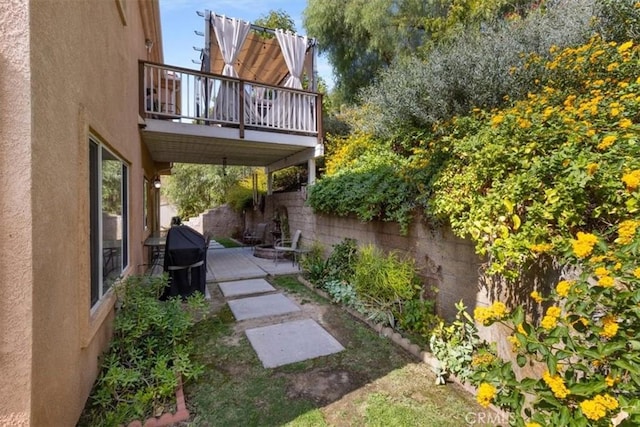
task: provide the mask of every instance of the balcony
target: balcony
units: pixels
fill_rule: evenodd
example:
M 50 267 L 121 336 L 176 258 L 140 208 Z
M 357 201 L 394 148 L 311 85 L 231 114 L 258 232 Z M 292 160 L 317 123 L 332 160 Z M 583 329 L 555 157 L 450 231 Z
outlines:
M 141 135 L 154 161 L 253 166 L 262 166 L 273 170 L 301 163 L 321 155 L 322 143 L 322 98 L 321 94 L 271 85 L 176 67 L 148 62 L 140 62 L 139 69 L 140 90 L 139 107 Z

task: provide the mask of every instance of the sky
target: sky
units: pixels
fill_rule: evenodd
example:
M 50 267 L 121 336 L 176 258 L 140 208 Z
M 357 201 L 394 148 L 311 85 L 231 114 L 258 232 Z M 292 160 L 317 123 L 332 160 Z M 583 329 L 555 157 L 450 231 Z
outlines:
M 302 13 L 306 5 L 306 1 L 284 0 L 160 0 L 160 8 L 164 55 L 164 60 L 166 64 L 199 70 L 199 52 L 192 47 L 200 48 L 204 47 L 204 38 L 195 34 L 194 31 L 204 32 L 204 18 L 197 15 L 196 11 L 203 12 L 207 9 L 218 14 L 241 19 L 250 22 L 267 14 L 271 10 L 281 10 L 287 13 L 294 21 L 297 31 L 302 34 L 306 34 L 302 24 Z M 318 57 L 317 73 L 325 80 L 329 88 L 333 87 L 333 72 L 326 58 Z M 197 60 L 198 64 L 193 63 L 192 60 Z

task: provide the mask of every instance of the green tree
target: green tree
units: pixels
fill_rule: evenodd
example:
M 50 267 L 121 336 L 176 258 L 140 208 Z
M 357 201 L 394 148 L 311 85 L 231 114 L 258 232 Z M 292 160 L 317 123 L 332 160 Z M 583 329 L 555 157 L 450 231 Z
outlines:
M 289 14 L 281 10 L 271 10 L 266 14 L 262 15 L 255 20 L 254 20 L 253 24 L 270 29 L 281 29 L 296 32 L 296 29 L 294 21 Z M 272 38 L 273 36 L 271 33 L 261 32 L 261 35 L 266 38 Z
M 163 188 L 164 195 L 177 207 L 179 216 L 186 218 L 193 217 L 207 210 L 225 203 L 229 189 L 241 179 L 248 174 L 248 169 L 241 167 L 224 167 L 216 165 L 174 164 L 172 175 L 167 179 L 167 183 Z
M 484 22 L 491 21 L 508 13 L 522 16 L 529 10 L 532 0 L 376 0 L 310 0 L 304 12 L 304 25 L 310 35 L 317 38 L 321 48 L 333 66 L 337 77 L 336 90 L 345 102 L 354 102 L 360 89 L 369 85 L 381 70 L 388 68 L 395 60 L 417 52 L 425 54 L 436 44 L 450 39 L 453 35 L 473 29 L 479 30 Z

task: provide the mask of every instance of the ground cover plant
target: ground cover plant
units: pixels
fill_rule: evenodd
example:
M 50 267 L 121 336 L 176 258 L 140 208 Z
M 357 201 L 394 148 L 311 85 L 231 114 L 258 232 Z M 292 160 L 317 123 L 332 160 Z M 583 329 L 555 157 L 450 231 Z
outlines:
M 359 247 L 354 239 L 345 238 L 342 242 L 334 245 L 326 261 L 319 251 L 312 251 L 303 259 L 302 264 L 307 276 L 315 286 L 326 292 L 334 301 L 356 311 L 375 323 L 395 328 L 411 335 L 421 343 L 426 343 L 425 338 L 429 336 L 431 329 L 439 320 L 435 313 L 435 302 L 423 298 L 424 290 L 417 275 L 414 260 L 395 251 L 384 253 L 374 245 L 367 245 Z
M 244 333 L 245 329 L 254 325 L 251 321 L 235 322 L 228 307 L 220 303 L 222 296 L 212 285 L 212 312 L 209 317 L 195 326 L 193 337 L 196 361 L 204 366 L 204 373 L 195 381 L 187 385 L 185 390 L 187 403 L 192 417 L 188 424 L 193 426 L 266 425 L 309 426 L 354 425 L 372 426 L 393 425 L 421 425 L 462 426 L 467 424 L 464 417 L 471 418 L 486 412 L 467 393 L 454 385 L 443 389 L 433 386 L 435 377 L 427 365 L 416 362 L 412 357 L 340 308 L 303 285 L 293 275 L 269 279 L 274 286 L 296 301 L 302 310 L 301 316 L 314 318 L 346 348 L 340 353 L 270 369 L 263 368 Z M 274 322 L 282 321 L 282 316 L 270 320 Z
M 131 276 L 115 287 L 118 300 L 118 308 L 114 323 L 113 337 L 108 350 L 103 357 L 102 368 L 79 424 L 89 426 L 113 426 L 123 424 L 137 419 L 142 420 L 171 411 L 180 376 L 185 383 L 195 378 L 202 372 L 202 366 L 191 359 L 193 349 L 190 340 L 191 329 L 205 306 L 204 296 L 200 294 L 188 298 L 185 304 L 179 298 L 160 302 L 159 297 L 167 285 L 167 276 Z

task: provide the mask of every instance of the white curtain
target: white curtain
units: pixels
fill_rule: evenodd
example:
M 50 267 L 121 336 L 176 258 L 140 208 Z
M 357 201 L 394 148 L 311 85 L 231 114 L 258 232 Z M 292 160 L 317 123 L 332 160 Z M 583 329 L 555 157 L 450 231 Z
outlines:
M 281 50 L 289 71 L 289 75 L 284 84 L 286 88 L 302 89 L 302 83 L 301 78 L 303 72 L 308 41 L 307 37 L 276 29 L 275 34 L 280 46 Z M 307 98 L 300 94 L 280 92 L 274 104 L 273 115 L 273 121 L 276 126 L 294 130 L 306 130 L 303 117 L 309 116 L 306 110 L 311 108 Z
M 289 88 L 302 89 L 302 85 L 301 78 L 303 70 L 308 40 L 307 36 L 300 36 L 278 29 L 275 33 L 290 74 L 285 82 L 284 86 Z
M 250 30 L 250 23 L 233 18 L 229 18 L 212 13 L 212 19 L 213 29 L 225 64 L 222 73 L 225 76 L 234 77 L 238 78 L 238 74 L 233 65 L 247 37 Z M 224 81 L 221 85 L 216 99 L 215 114 L 215 118 L 219 120 L 239 122 L 239 87 L 237 82 L 230 82 Z

